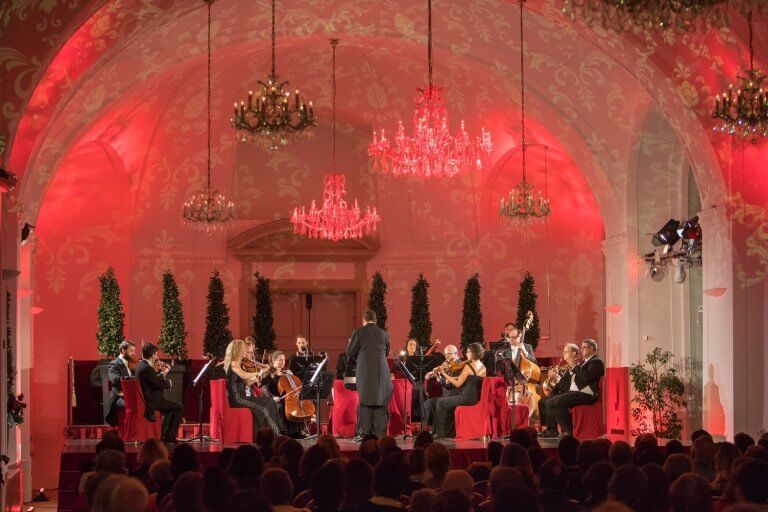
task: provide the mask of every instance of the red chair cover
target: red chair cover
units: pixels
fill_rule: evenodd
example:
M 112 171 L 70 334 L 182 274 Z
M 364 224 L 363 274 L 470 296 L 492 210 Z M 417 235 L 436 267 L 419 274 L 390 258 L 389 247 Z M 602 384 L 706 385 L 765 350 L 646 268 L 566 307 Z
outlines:
M 406 413 L 406 418 L 409 418 L 412 405 L 413 393 L 413 385 L 405 379 L 393 379 L 393 395 L 389 405 L 390 418 L 387 430 L 388 435 L 395 436 L 406 434 L 411 434 L 411 425 L 410 420 L 405 427 L 405 432 L 403 431 L 405 420 L 403 416 L 404 409 Z
M 121 380 L 121 384 L 125 406 L 124 419 L 122 426 L 121 436 L 124 441 L 129 442 L 143 442 L 152 437 L 159 439 L 161 436 L 162 424 L 162 414 L 156 411 L 154 422 L 148 421 L 144 416 L 145 404 L 138 379 L 131 378 Z
M 490 434 L 490 413 L 492 402 L 492 397 L 491 393 L 492 389 L 491 378 L 484 378 L 480 394 L 480 400 L 475 405 L 467 406 L 460 406 L 455 409 L 455 421 L 457 438 L 462 439 L 474 439 L 483 437 Z
M 512 408 L 508 403 L 506 394 L 507 386 L 505 379 L 502 377 L 491 377 L 492 396 L 491 425 L 491 436 L 497 438 L 510 434 L 512 423 Z M 515 421 L 514 428 L 523 428 L 528 427 L 530 411 L 528 406 L 524 404 L 517 404 L 514 411 Z
M 330 421 L 332 435 L 340 437 L 354 437 L 357 424 L 357 409 L 359 400 L 357 392 L 346 389 L 342 380 L 335 380 L 333 387 L 333 407 L 331 408 Z M 404 379 L 393 379 L 393 396 L 389 404 L 390 418 L 387 433 L 394 436 L 403 434 L 403 410 L 407 396 L 407 407 L 411 408 L 412 392 L 412 384 Z M 409 433 L 411 428 L 410 423 L 405 427 Z
M 600 390 L 599 397 L 595 404 L 573 407 L 571 411 L 574 430 L 573 435 L 580 440 L 597 438 L 605 434 L 603 407 L 602 379 L 599 386 Z
M 246 408 L 233 408 L 229 406 L 226 383 L 225 379 L 210 380 L 211 388 L 211 395 L 212 411 L 218 411 L 214 416 L 212 413 L 211 422 L 211 432 L 215 430 L 220 433 L 220 438 L 223 444 L 229 444 L 241 442 L 249 443 L 254 441 L 253 436 L 253 418 L 250 409 Z M 214 423 L 218 424 L 214 427 Z

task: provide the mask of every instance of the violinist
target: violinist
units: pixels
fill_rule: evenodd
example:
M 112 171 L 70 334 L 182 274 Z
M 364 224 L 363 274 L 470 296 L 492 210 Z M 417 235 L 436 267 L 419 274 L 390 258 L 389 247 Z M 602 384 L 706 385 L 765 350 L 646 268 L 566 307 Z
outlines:
M 286 368 L 286 359 L 285 354 L 281 351 L 273 351 L 269 358 L 270 364 L 269 373 L 262 379 L 261 384 L 262 394 L 273 399 L 276 404 L 279 416 L 284 420 L 286 434 L 291 437 L 296 438 L 307 437 L 303 431 L 303 424 L 289 421 L 285 421 L 286 417 L 285 412 L 285 403 L 281 398 L 286 394 L 279 391 L 279 384 L 280 378 L 285 375 L 292 375 L 291 371 Z
M 167 379 L 167 375 L 170 370 L 170 366 L 160 361 L 157 355 L 158 347 L 151 343 L 146 343 L 142 349 L 143 359 L 137 364 L 136 375 L 140 383 L 145 405 L 144 413 L 147 420 L 155 422 L 155 411 L 160 411 L 163 415 L 162 430 L 161 438 L 167 443 L 177 443 L 176 438 L 184 409 L 183 404 L 165 399 L 164 390 L 171 388 L 171 381 Z
M 244 340 L 234 339 L 227 347 L 224 360 L 224 368 L 227 378 L 227 388 L 230 407 L 237 408 L 249 408 L 253 416 L 253 424 L 254 440 L 257 431 L 263 427 L 270 427 L 275 435 L 279 435 L 282 427 L 282 421 L 278 413 L 274 399 L 270 397 L 247 396 L 245 389 L 255 384 L 260 384 L 262 379 L 268 372 L 268 367 L 254 363 L 257 371 L 251 372 L 247 371 L 243 368 L 242 364 L 247 348 L 247 344 Z
M 434 415 L 431 419 L 432 433 L 435 438 L 456 438 L 454 414 L 456 407 L 464 405 L 475 405 L 479 400 L 483 379 L 486 375 L 486 369 L 481 360 L 485 351 L 480 343 L 471 343 L 466 350 L 467 361 L 452 364 L 458 373 L 450 374 L 447 368 L 441 366 L 436 369 L 437 373 L 445 378 L 446 382 L 455 387 L 460 392 L 453 396 L 446 396 L 436 399 L 429 399 L 427 403 L 434 401 Z
M 442 396 L 450 396 L 458 394 L 458 390 L 445 380 L 445 377 L 436 369 L 429 372 L 425 375 L 425 380 L 437 379 L 442 388 Z M 456 346 L 451 344 L 446 346 L 443 352 L 445 357 L 445 361 L 448 365 L 459 362 L 461 360 Z M 431 411 L 432 415 L 435 411 Z
M 119 344 L 119 355 L 108 364 L 108 375 L 109 397 L 105 409 L 105 422 L 112 426 L 118 426 L 118 411 L 125 408 L 121 386 L 122 379 L 134 376 L 133 370 L 135 370 L 135 344 L 129 340 L 125 340 Z

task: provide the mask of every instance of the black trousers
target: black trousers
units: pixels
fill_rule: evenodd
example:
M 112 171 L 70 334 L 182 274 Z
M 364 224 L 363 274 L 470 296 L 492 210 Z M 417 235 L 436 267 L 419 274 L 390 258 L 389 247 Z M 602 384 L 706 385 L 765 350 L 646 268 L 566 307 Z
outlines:
M 539 402 L 539 411 L 541 423 L 546 425 L 547 429 L 554 430 L 559 426 L 562 432 L 573 433 L 573 427 L 570 409 L 577 406 L 584 405 L 590 405 L 596 401 L 598 397 L 578 391 L 568 391 L 560 394 L 543 398 Z
M 358 413 L 357 434 L 363 436 L 372 433 L 378 437 L 382 437 L 386 435 L 390 416 L 389 405 L 379 406 L 371 406 L 360 404 L 358 406 Z
M 159 411 L 163 414 L 162 431 L 162 438 L 167 439 L 176 439 L 178 434 L 178 430 L 183 416 L 184 408 L 182 404 L 163 399 L 150 404 L 153 410 Z

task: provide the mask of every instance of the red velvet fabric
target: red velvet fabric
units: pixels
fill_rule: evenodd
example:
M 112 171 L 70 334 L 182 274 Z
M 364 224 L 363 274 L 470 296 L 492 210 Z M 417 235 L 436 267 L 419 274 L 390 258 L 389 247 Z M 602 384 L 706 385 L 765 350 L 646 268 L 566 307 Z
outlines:
M 571 410 L 574 430 L 573 435 L 580 440 L 597 438 L 605 433 L 603 407 L 603 386 L 601 380 L 599 399 L 593 404 L 574 407 Z
M 136 378 L 123 379 L 121 383 L 125 405 L 124 421 L 123 419 L 121 434 L 122 439 L 127 442 L 143 442 L 152 437 L 157 438 L 161 438 L 162 416 L 159 412 L 155 412 L 155 422 L 150 422 L 144 417 L 145 405 L 139 382 Z
M 210 380 L 211 388 L 211 413 L 211 430 L 219 433 L 222 444 L 228 444 L 242 442 L 253 443 L 253 419 L 251 411 L 247 408 L 233 408 L 229 406 L 226 383 L 225 379 Z
M 357 421 L 357 409 L 359 401 L 357 392 L 345 389 L 342 380 L 335 380 L 333 387 L 333 405 L 330 416 L 331 432 L 334 436 L 343 437 L 354 437 Z M 389 405 L 390 417 L 387 433 L 394 436 L 402 435 L 404 426 L 403 413 L 407 397 L 407 406 L 411 408 L 412 392 L 412 385 L 404 379 L 393 379 L 393 395 Z M 411 431 L 410 423 L 405 427 L 407 432 Z
M 510 433 L 512 424 L 512 408 L 508 403 L 506 394 L 507 386 L 505 379 L 502 377 L 494 377 L 487 379 L 491 381 L 492 407 L 490 412 L 491 426 L 491 435 L 495 438 L 501 437 Z M 522 404 L 517 404 L 514 411 L 515 421 L 514 428 L 523 428 L 528 426 L 530 411 L 528 405 Z
M 473 439 L 480 438 L 491 433 L 491 412 L 493 400 L 492 393 L 492 378 L 484 378 L 480 394 L 480 400 L 474 405 L 457 407 L 455 411 L 455 419 L 457 439 Z

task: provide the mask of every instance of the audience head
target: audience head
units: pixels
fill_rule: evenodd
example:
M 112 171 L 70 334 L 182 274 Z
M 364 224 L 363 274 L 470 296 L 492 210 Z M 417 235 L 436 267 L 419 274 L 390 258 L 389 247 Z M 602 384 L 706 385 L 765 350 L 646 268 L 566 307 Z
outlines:
M 423 449 L 414 449 L 409 452 L 408 457 L 408 461 L 409 471 L 412 476 L 419 476 L 423 475 L 426 469 L 425 457 Z
M 378 439 L 377 443 L 381 454 L 385 453 L 392 448 L 397 447 L 397 443 L 394 437 L 386 435 Z
M 227 473 L 236 481 L 240 489 L 250 488 L 255 489 L 260 489 L 260 479 L 263 468 L 263 460 L 260 452 L 254 445 L 248 444 L 244 444 L 237 448 L 227 469 Z
M 691 452 L 691 457 L 694 461 L 694 465 L 700 465 L 708 467 L 712 467 L 714 463 L 714 458 L 716 450 L 715 444 L 710 436 L 706 435 L 701 435 L 692 443 Z
M 595 440 L 586 440 L 579 445 L 577 451 L 577 464 L 583 474 L 594 462 L 605 460 L 603 447 Z
M 741 453 L 744 454 L 749 447 L 755 445 L 755 440 L 748 434 L 743 432 L 739 432 L 734 437 L 734 443 Z
M 514 443 L 508 443 L 503 449 L 500 466 L 510 467 L 514 467 L 520 470 L 524 474 L 526 473 L 532 476 L 532 467 L 530 459 L 526 450 L 518 444 Z
M 203 475 L 195 471 L 188 471 L 179 476 L 175 481 L 173 487 L 173 501 L 175 512 L 201 512 L 205 510 L 202 498 L 202 492 L 204 480 Z
M 311 482 L 314 473 L 318 470 L 330 459 L 330 455 L 325 447 L 318 444 L 315 444 L 306 451 L 299 464 L 299 472 L 302 477 Z
M 494 510 L 508 512 L 539 512 L 539 495 L 526 485 L 513 486 L 515 485 L 508 485 L 498 490 L 492 499 Z
M 265 447 L 271 450 L 275 437 L 274 433 L 272 429 L 268 427 L 261 427 L 256 433 L 254 441 L 257 447 L 263 451 Z
M 749 458 L 734 471 L 733 478 L 735 482 L 735 496 L 738 502 L 743 502 L 765 504 L 768 499 L 768 462 L 759 459 Z
M 409 512 L 433 512 L 434 510 L 436 500 L 438 495 L 436 491 L 432 489 L 424 488 L 415 491 L 411 496 L 409 508 Z
M 533 446 L 529 448 L 528 447 L 527 452 L 531 461 L 532 469 L 533 473 L 537 474 L 542 464 L 547 461 L 549 457 L 543 449 L 539 446 Z
M 97 455 L 104 450 L 114 450 L 125 453 L 125 445 L 123 441 L 119 436 L 118 430 L 111 430 L 106 432 L 103 438 L 97 444 L 95 450 Z
M 364 460 L 359 458 L 353 458 L 347 462 L 344 468 L 344 480 L 345 484 L 347 505 L 352 506 L 364 504 L 373 496 L 374 471 L 370 464 Z
M 656 463 L 650 463 L 643 466 L 641 470 L 646 479 L 647 483 L 646 490 L 642 496 L 640 509 L 646 512 L 667 512 L 668 506 L 669 482 L 663 467 Z
M 509 441 L 518 444 L 527 449 L 534 445 L 536 440 L 531 438 L 531 434 L 527 428 L 516 428 L 511 431 Z
M 235 448 L 226 447 L 223 448 L 217 463 L 217 466 L 225 472 L 235 452 Z
M 527 487 L 528 484 L 520 471 L 515 468 L 509 467 L 498 466 L 493 468 L 489 479 L 489 495 L 496 501 L 495 496 L 504 488 L 512 486 L 513 487 Z
M 668 456 L 664 464 L 664 469 L 669 481 L 670 485 L 674 483 L 680 476 L 693 470 L 692 467 L 691 459 L 686 455 L 682 453 L 677 453 Z
M 330 434 L 321 434 L 316 443 L 326 448 L 331 459 L 342 459 L 342 454 L 339 445 L 336 439 Z
M 299 464 L 304 454 L 304 448 L 296 439 L 289 439 L 282 444 L 276 453 L 278 457 L 281 467 L 282 467 L 290 472 L 291 469 L 298 469 Z
M 704 478 L 694 473 L 690 472 L 682 475 L 671 485 L 669 496 L 670 512 L 710 512 L 713 507 L 711 492 L 708 482 Z
M 379 462 L 374 471 L 374 486 L 376 495 L 392 499 L 398 499 L 402 493 L 409 480 L 407 468 L 399 459 L 399 457 L 390 456 L 385 458 Z M 439 443 L 433 443 L 431 446 Z
M 273 512 L 266 499 L 262 493 L 253 489 L 241 489 L 234 493 L 229 500 L 229 504 L 226 510 L 229 512 Z
M 711 440 L 712 438 L 711 434 L 705 430 L 701 429 L 694 431 L 691 435 L 691 442 L 693 443 L 697 439 L 703 436 L 709 437 Z
M 414 448 L 425 448 L 434 441 L 432 434 L 428 430 L 424 430 L 419 432 L 414 440 Z
M 472 512 L 471 499 L 460 491 L 456 489 L 451 489 L 439 491 L 435 504 L 435 512 Z
M 290 505 L 294 496 L 294 486 L 288 473 L 284 470 L 280 468 L 267 468 L 262 475 L 261 479 L 263 492 L 267 500 L 271 506 L 286 505 Z
M 590 466 L 587 470 L 582 479 L 582 484 L 587 495 L 589 502 L 593 505 L 605 501 L 608 495 L 608 485 L 614 473 L 614 466 L 607 462 L 603 461 L 599 461 Z
M 448 448 L 444 445 L 440 443 L 431 443 L 425 450 L 425 462 L 427 469 L 435 478 L 442 481 L 442 480 L 450 467 L 450 456 Z
M 758 445 L 748 447 L 744 455 L 749 458 L 753 458 L 768 461 L 768 450 L 762 446 Z
M 719 474 L 726 475 L 730 475 L 733 462 L 742 454 L 735 444 L 726 442 L 717 443 L 714 458 L 714 469 Z
M 360 444 L 359 453 L 360 457 L 370 464 L 371 466 L 375 466 L 379 462 L 380 456 L 380 452 L 378 443 L 376 439 L 368 439 L 370 440 L 364 441 Z
M 673 454 L 680 453 L 680 454 L 684 453 L 684 447 L 681 441 L 676 439 L 668 441 L 665 446 L 666 453 L 667 457 Z
M 631 508 L 637 508 L 641 498 L 646 491 L 647 483 L 647 479 L 638 467 L 634 465 L 625 465 L 616 469 L 608 485 L 608 491 L 610 499 L 621 502 Z
M 451 490 L 457 490 L 459 491 L 470 499 L 472 499 L 474 492 L 473 488 L 474 484 L 474 481 L 467 471 L 459 469 L 454 470 L 449 470 L 446 474 L 446 476 L 443 482 L 442 491 Z
M 577 466 L 577 451 L 580 443 L 579 440 L 572 436 L 567 435 L 560 439 L 558 446 L 558 454 L 561 461 L 567 466 Z
M 315 503 L 315 510 L 319 512 L 338 510 L 344 495 L 344 481 L 343 462 L 337 459 L 326 461 L 318 470 L 313 473 L 311 480 L 311 491 L 313 499 Z
M 501 456 L 504 446 L 503 444 L 497 441 L 489 441 L 486 447 L 486 460 L 491 463 L 491 467 L 495 467 L 500 464 Z
M 126 470 L 125 454 L 116 450 L 107 449 L 99 453 L 96 458 L 95 467 L 95 472 L 102 472 L 114 474 L 125 474 Z
M 96 489 L 91 506 L 91 510 L 107 510 L 111 512 L 132 512 L 138 510 L 146 510 L 149 505 L 149 496 L 145 486 L 139 480 L 123 475 L 112 475 L 105 478 L 101 481 Z
M 657 438 L 653 434 L 648 433 L 642 434 L 636 439 L 634 450 L 634 463 L 640 466 L 649 463 L 656 463 L 663 464 L 664 458 L 659 450 Z
M 214 466 L 205 469 L 202 497 L 203 503 L 209 512 L 226 512 L 228 503 L 226 499 L 222 498 L 230 496 L 235 492 L 235 483 L 220 467 Z
M 467 471 L 472 478 L 474 482 L 484 481 L 488 480 L 490 476 L 491 468 L 487 463 L 475 462 L 468 467 Z
M 171 464 L 169 460 L 157 460 L 149 468 L 148 474 L 150 479 L 159 487 L 165 485 L 173 480 L 171 473 Z
M 199 471 L 200 467 L 197 454 L 193 447 L 186 443 L 183 443 L 176 446 L 171 455 L 170 461 L 171 465 L 170 466 L 172 478 L 175 479 L 182 474 L 188 471 Z
M 538 473 L 539 481 L 539 487 L 542 492 L 553 493 L 565 493 L 567 482 L 567 470 L 565 465 L 558 459 L 551 458 L 543 463 Z
M 168 451 L 164 444 L 159 440 L 155 438 L 149 438 L 142 445 L 137 455 L 136 461 L 140 466 L 148 468 L 153 463 L 158 460 L 164 460 L 168 459 Z
M 633 458 L 632 448 L 626 441 L 617 441 L 611 445 L 609 452 L 609 461 L 617 467 L 631 463 Z

